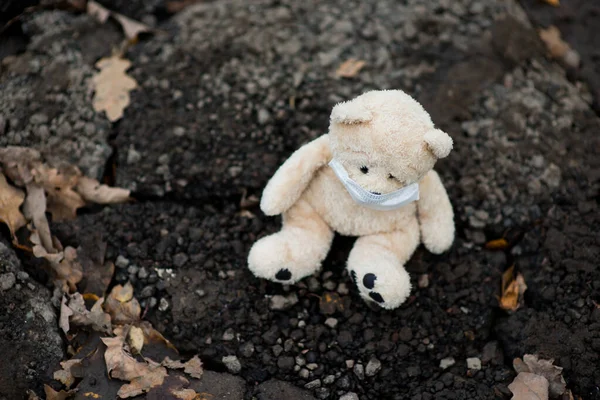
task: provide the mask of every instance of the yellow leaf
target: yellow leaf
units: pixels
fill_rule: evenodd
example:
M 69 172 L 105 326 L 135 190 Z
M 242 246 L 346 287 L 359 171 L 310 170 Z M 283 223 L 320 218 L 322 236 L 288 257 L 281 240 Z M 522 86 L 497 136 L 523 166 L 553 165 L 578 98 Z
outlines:
M 22 191 L 10 185 L 7 181 L 4 175 L 0 172 L 0 221 L 5 223 L 8 227 L 11 234 L 14 237 L 16 231 L 27 223 L 19 208 L 23 204 L 25 196 Z
M 144 344 L 144 334 L 142 329 L 133 325 L 130 329 L 128 336 L 128 343 L 132 352 L 135 354 L 139 354 L 141 351 Z
M 500 307 L 506 310 L 513 311 L 520 307 L 520 302 L 524 293 L 527 288 L 522 274 L 519 274 L 514 278 L 514 265 L 504 272 L 502 279 L 502 295 L 499 301 Z
M 98 61 L 95 66 L 101 71 L 91 79 L 95 90 L 93 102 L 93 108 L 98 112 L 105 111 L 108 119 L 113 122 L 118 120 L 123 116 L 123 112 L 130 102 L 130 97 L 129 92 L 137 87 L 137 82 L 125 73 L 131 65 L 130 61 L 120 58 L 116 55 L 108 58 L 104 58 Z
M 138 301 L 133 296 L 133 286 L 128 282 L 125 286 L 119 285 L 115 286 L 109 295 L 104 305 L 107 312 L 111 315 L 113 323 L 118 324 L 126 324 L 135 323 L 140 320 L 141 311 L 141 307 Z
M 339 77 L 350 78 L 357 76 L 361 69 L 365 66 L 366 62 L 362 60 L 353 59 L 349 59 L 341 64 L 336 71 L 336 75 Z
M 126 384 L 121 387 L 117 393 L 120 398 L 124 398 L 133 397 L 148 391 L 153 387 L 161 385 L 167 375 L 167 370 L 163 367 L 157 367 L 150 370 L 145 374 L 131 380 L 131 384 Z
M 503 238 L 500 239 L 492 240 L 488 242 L 485 244 L 485 248 L 491 250 L 503 250 L 507 248 L 508 246 L 508 242 Z
M 75 365 L 80 363 L 82 361 L 79 359 L 73 359 L 65 361 L 60 363 L 63 370 L 54 371 L 53 378 L 61 382 L 65 385 L 68 390 L 74 382 L 75 378 L 71 373 L 71 367 Z

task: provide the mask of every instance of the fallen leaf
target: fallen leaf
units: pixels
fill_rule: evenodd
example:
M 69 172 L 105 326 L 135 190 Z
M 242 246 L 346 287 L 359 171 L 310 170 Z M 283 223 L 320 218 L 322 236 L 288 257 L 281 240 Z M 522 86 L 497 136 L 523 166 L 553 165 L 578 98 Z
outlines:
M 139 33 L 149 32 L 153 31 L 149 26 L 129 18 L 123 15 L 110 10 L 104 7 L 95 1 L 89 0 L 87 4 L 87 13 L 97 19 L 101 23 L 105 23 L 111 15 L 115 20 L 119 22 L 122 27 L 126 37 L 130 40 L 137 39 Z
M 167 356 L 160 364 L 170 369 L 184 369 L 184 372 L 194 378 L 199 379 L 202 377 L 203 373 L 202 363 L 198 356 L 196 355 L 186 362 L 176 361 L 172 360 Z
M 499 302 L 501 308 L 507 310 L 514 311 L 519 308 L 522 301 L 522 297 L 527 287 L 525 283 L 523 275 L 519 273 L 515 278 L 514 275 L 514 265 L 503 273 L 502 280 L 502 295 Z
M 546 378 L 529 372 L 521 372 L 508 387 L 513 394 L 512 400 L 548 400 L 549 396 L 548 387 L 550 387 Z
M 508 243 L 506 239 L 503 238 L 489 241 L 485 244 L 485 248 L 491 250 L 503 250 L 507 248 L 508 247 Z
M 61 302 L 61 308 L 59 321 L 59 325 L 65 334 L 66 334 L 70 331 L 69 317 L 73 315 L 73 310 L 71 310 L 67 304 L 67 299 L 66 295 L 63 295 Z
M 72 390 L 68 391 L 64 391 L 62 390 L 57 392 L 53 388 L 46 384 L 45 383 L 44 387 L 46 398 L 46 400 L 65 400 L 74 395 L 75 391 Z
M 75 381 L 75 377 L 71 374 L 71 367 L 81 363 L 81 359 L 72 359 L 70 360 L 64 361 L 60 363 L 62 369 L 54 372 L 53 377 L 54 379 L 59 381 L 65 385 L 68 390 Z
M 537 355 L 526 354 L 523 359 L 517 358 L 513 360 L 513 367 L 518 373 L 527 372 L 533 373 L 537 375 L 542 376 L 549 382 L 549 392 L 551 397 L 556 398 L 562 395 L 566 392 L 566 383 L 562 375 L 563 368 L 558 366 L 553 365 L 554 359 L 547 360 L 539 359 Z
M 27 400 L 40 400 L 40 399 L 34 391 L 30 389 L 29 388 L 26 392 L 27 396 Z
M 87 201 L 100 204 L 112 204 L 125 202 L 130 199 L 130 190 L 108 186 L 100 183 L 95 179 L 94 179 L 83 176 L 79 178 L 76 189 L 76 191 Z
M 339 77 L 350 78 L 357 76 L 360 71 L 364 66 L 366 62 L 362 60 L 353 59 L 349 59 L 341 64 L 336 71 L 336 75 Z
M 560 5 L 560 1 L 558 0 L 541 0 L 544 2 L 550 5 L 555 7 L 559 7 Z
M 43 182 L 43 186 L 47 194 L 47 209 L 52 215 L 54 221 L 73 220 L 76 216 L 77 209 L 85 206 L 85 202 L 81 196 L 73 189 L 79 180 L 81 173 L 78 168 L 72 166 L 60 169 L 52 168 L 48 168 L 44 166 L 35 171 L 40 175 L 39 179 Z
M 105 262 L 105 256 L 107 244 L 103 241 L 101 232 L 93 232 L 92 234 L 86 235 L 80 239 L 79 247 L 77 249 L 77 257 L 82 267 L 83 273 L 83 278 L 79 284 L 80 290 L 86 296 L 94 295 L 98 297 L 104 297 L 106 289 L 108 288 L 114 274 L 114 264 L 111 262 Z
M 27 195 L 23 208 L 25 216 L 27 219 L 32 221 L 36 231 L 39 236 L 39 244 L 49 253 L 56 253 L 56 249 L 54 247 L 51 235 L 48 221 L 45 214 L 46 210 L 46 198 L 43 187 L 35 183 L 31 182 L 26 185 Z
M 163 367 L 156 367 L 145 374 L 133 379 L 130 384 L 125 384 L 119 389 L 118 396 L 121 398 L 133 397 L 149 391 L 152 388 L 161 385 L 167 375 L 167 370 Z
M 70 323 L 83 326 L 88 326 L 97 331 L 110 333 L 112 332 L 112 328 L 110 315 L 103 311 L 102 306 L 104 299 L 100 298 L 93 306 L 91 310 L 87 310 L 84 300 L 80 293 L 77 292 L 71 295 L 68 303 L 68 307 L 73 313 L 69 319 Z
M 174 390 L 170 392 L 175 396 L 175 398 L 185 400 L 197 400 L 199 396 L 193 389 L 181 389 L 177 390 Z
M 144 334 L 142 329 L 136 326 L 132 326 L 129 331 L 127 338 L 129 346 L 133 354 L 139 354 L 143 348 L 144 340 Z
M 54 253 L 49 253 L 41 242 L 41 238 L 38 231 L 32 229 L 30 240 L 33 245 L 32 251 L 35 257 L 40 258 L 44 258 L 49 264 L 55 276 L 57 281 L 62 281 L 66 283 L 71 291 L 75 291 L 76 285 L 83 277 L 83 273 L 81 265 L 77 260 L 77 251 L 68 245 L 64 250 Z M 54 238 L 53 242 L 53 247 L 60 246 L 60 242 Z
M 30 148 L 18 146 L 9 146 L 4 148 L 0 148 L 0 162 L 3 166 L 5 175 L 18 187 L 24 187 L 33 180 L 32 169 L 41 164 L 41 154 L 36 150 Z
M 339 295 L 334 292 L 325 292 L 320 298 L 319 305 L 321 313 L 327 315 L 331 315 L 338 311 L 344 311 L 344 306 Z
M 102 342 L 107 346 L 104 356 L 106 364 L 107 372 L 110 377 L 126 381 L 131 381 L 137 378 L 145 375 L 151 372 L 149 365 L 138 361 L 124 350 L 125 339 L 122 335 L 116 337 L 101 338 Z
M 12 237 L 15 238 L 15 232 L 20 228 L 26 225 L 26 220 L 19 208 L 23 204 L 25 196 L 23 192 L 8 183 L 5 176 L 0 171 L 0 221 L 7 225 Z
M 140 304 L 133 296 L 133 287 L 129 281 L 125 286 L 117 285 L 114 287 L 106 300 L 105 307 L 106 311 L 111 315 L 113 323 L 118 324 L 130 324 L 138 322 L 140 320 L 141 310 Z
M 199 395 L 193 390 L 188 388 L 190 382 L 182 376 L 176 375 L 170 375 L 166 377 L 161 385 L 153 388 L 147 393 L 146 398 L 148 400 L 178 399 L 187 400 L 200 400 Z
M 165 338 L 162 334 L 153 328 L 151 324 L 147 321 L 141 321 L 138 326 L 143 330 L 144 334 L 144 345 L 146 349 L 145 351 L 146 355 L 148 352 L 148 348 L 156 350 L 161 350 L 160 354 L 166 353 L 170 353 L 175 355 L 179 354 L 177 350 L 170 341 Z M 169 350 L 165 352 L 165 346 Z M 163 357 L 155 357 L 158 359 L 163 358 L 164 354 Z
M 91 79 L 95 90 L 93 105 L 94 110 L 98 112 L 105 111 L 108 119 L 112 122 L 119 120 L 123 115 L 124 109 L 130 104 L 130 97 L 129 92 L 137 87 L 137 82 L 125 73 L 131 65 L 130 61 L 120 58 L 116 55 L 108 58 L 104 58 L 98 61 L 95 66 L 101 71 Z
M 578 53 L 570 47 L 568 43 L 562 40 L 560 30 L 555 26 L 552 25 L 547 28 L 539 30 L 539 36 L 546 46 L 552 59 L 553 58 L 559 60 L 571 67 L 575 68 L 579 66 L 580 62 L 580 57 Z

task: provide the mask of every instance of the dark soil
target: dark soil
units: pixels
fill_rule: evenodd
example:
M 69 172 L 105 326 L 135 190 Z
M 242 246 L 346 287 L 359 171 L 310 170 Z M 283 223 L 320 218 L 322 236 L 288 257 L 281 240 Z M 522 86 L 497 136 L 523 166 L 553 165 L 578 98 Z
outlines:
M 160 25 L 164 33 L 135 45 L 126 56 L 134 63 L 130 73 L 140 84 L 123 119 L 107 130 L 107 122 L 91 111 L 83 88 L 87 78 L 67 84 L 71 108 L 47 112 L 49 87 L 39 101 L 26 101 L 16 94 L 43 85 L 46 68 L 24 71 L 10 65 L 0 72 L 0 104 L 9 122 L 0 145 L 20 143 L 47 148 L 39 118 L 26 119 L 29 113 L 46 113 L 45 127 L 64 136 L 70 146 L 55 146 L 55 151 L 88 168 L 116 167 L 116 184 L 135 190 L 136 203 L 86 210 L 75 221 L 52 225 L 63 244 L 74 246 L 99 231 L 108 245 L 107 258 L 118 265 L 115 282 L 132 281 L 149 320 L 185 354 L 199 353 L 210 373 L 205 378 L 206 390 L 217 398 L 362 399 L 480 399 L 511 398 L 507 386 L 515 376 L 511 360 L 531 352 L 557 361 L 572 392 L 585 399 L 600 398 L 600 284 L 599 257 L 600 121 L 590 106 L 593 98 L 584 86 L 571 83 L 561 67 L 545 59 L 543 46 L 518 5 L 505 1 L 440 1 L 406 5 L 391 1 L 346 4 L 264 0 L 251 3 L 228 1 L 191 7 Z M 407 265 L 415 290 L 405 305 L 391 312 L 368 308 L 358 296 L 343 266 L 354 239 L 338 236 L 321 272 L 289 288 L 254 278 L 246 268 L 246 255 L 254 240 L 279 229 L 279 218 L 266 218 L 255 206 L 241 213 L 241 193 L 258 195 L 279 164 L 298 146 L 325 132 L 332 105 L 372 88 L 402 88 L 417 97 L 455 141 L 455 151 L 437 167 L 451 196 L 457 218 L 457 241 L 449 253 L 437 257 L 420 248 Z M 50 64 L 66 49 L 72 56 L 62 60 L 70 71 L 82 71 L 86 78 L 107 43 L 88 35 L 83 47 L 72 33 L 108 29 L 85 17 L 53 12 L 28 22 L 34 48 L 18 58 Z M 524 306 L 512 314 L 498 307 L 502 272 L 514 264 L 528 283 Z M 367 61 L 367 66 L 355 79 L 343 80 L 333 76 L 338 64 L 353 56 Z M 59 129 L 65 119 L 74 128 L 79 119 L 96 127 L 88 136 Z M 485 250 L 485 241 L 505 237 L 511 245 L 504 251 Z M 80 140 L 83 147 L 99 143 L 93 159 L 72 150 Z M 237 356 L 242 371 L 228 370 L 227 356 Z M 468 370 L 466 358 L 480 358 L 482 370 Z M 57 50 L 49 50 L 39 44 L 52 37 Z M 116 154 L 111 159 L 105 150 L 112 139 Z M 47 21 L 61 21 L 55 28 L 42 29 Z M 439 363 L 451 358 L 456 362 L 444 370 Z

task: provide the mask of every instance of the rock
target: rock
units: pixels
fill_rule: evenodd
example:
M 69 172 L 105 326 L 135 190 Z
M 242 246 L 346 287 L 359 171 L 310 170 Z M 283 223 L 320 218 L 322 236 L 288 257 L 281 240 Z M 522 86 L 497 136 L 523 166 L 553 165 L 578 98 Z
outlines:
M 222 361 L 224 365 L 225 365 L 229 372 L 236 374 L 240 372 L 242 368 L 241 364 L 237 357 L 233 355 L 229 356 L 222 357 Z
M 442 369 L 446 369 L 454 365 L 455 364 L 455 360 L 453 357 L 449 357 L 441 360 L 439 366 Z
M 311 381 L 304 385 L 305 388 L 308 389 L 312 389 L 317 388 L 321 386 L 321 381 L 320 379 L 316 379 L 312 381 Z
M 349 392 L 344 394 L 338 399 L 341 400 L 359 400 L 359 396 L 355 393 L 353 392 Z
M 277 360 L 277 365 L 281 370 L 286 371 L 292 370 L 295 364 L 295 360 L 294 357 L 288 356 L 279 356 Z
M 204 393 L 205 396 L 212 399 L 243 399 L 246 389 L 245 381 L 240 377 L 235 376 L 228 373 L 219 373 L 207 370 L 205 370 L 201 380 L 191 379 L 189 388 L 194 390 L 198 393 Z
M 275 295 L 270 298 L 269 305 L 270 309 L 275 310 L 285 310 L 289 308 L 298 303 L 298 298 L 295 292 L 293 292 L 286 296 L 279 295 Z
M 115 266 L 122 269 L 127 268 L 127 267 L 129 264 L 129 259 L 128 259 L 121 255 L 118 255 L 118 256 L 115 262 Z
M 480 370 L 482 366 L 481 361 L 479 358 L 473 357 L 471 358 L 467 358 L 467 365 L 468 369 L 475 370 Z
M 255 349 L 253 343 L 251 342 L 246 342 L 240 346 L 240 354 L 244 357 L 249 358 L 247 357 L 251 357 L 254 352 Z
M 275 400 L 290 399 L 299 400 L 315 400 L 315 397 L 313 396 L 306 390 L 301 389 L 287 382 L 274 379 L 264 382 L 258 386 L 256 396 L 257 400 Z
M 363 380 L 365 376 L 364 366 L 361 364 L 355 364 L 353 369 L 354 373 L 359 380 Z
M 1 274 L 0 277 L 0 290 L 5 291 L 9 290 L 10 289 L 14 286 L 16 282 L 16 278 L 14 273 L 10 272 L 9 273 Z
M 373 376 L 377 374 L 381 369 L 382 365 L 380 361 L 376 358 L 371 358 L 367 364 L 365 371 L 366 375 L 369 376 Z
M 233 329 L 229 328 L 223 333 L 222 340 L 225 341 L 230 341 L 234 339 L 235 337 L 235 331 L 234 333 Z
M 336 327 L 338 323 L 338 320 L 335 318 L 330 317 L 325 320 L 324 324 L 332 329 Z
M 422 274 L 419 276 L 418 283 L 418 287 L 421 288 L 427 288 L 429 285 L 429 278 L 428 274 Z

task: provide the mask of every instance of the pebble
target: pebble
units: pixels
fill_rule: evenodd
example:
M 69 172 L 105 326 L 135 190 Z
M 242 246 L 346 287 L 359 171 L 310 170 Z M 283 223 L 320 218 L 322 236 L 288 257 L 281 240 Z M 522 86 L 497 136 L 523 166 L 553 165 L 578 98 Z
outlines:
M 376 358 L 371 358 L 367 364 L 365 372 L 367 376 L 373 376 L 377 374 L 381 369 L 382 366 L 380 361 Z
M 14 286 L 16 282 L 16 278 L 14 274 L 15 273 L 9 272 L 4 274 L 0 275 L 0 290 L 5 291 L 10 289 Z
M 445 369 L 449 368 L 450 367 L 455 364 L 455 359 L 452 357 L 447 357 L 449 358 L 445 358 L 440 361 L 440 368 Z
M 323 286 L 324 287 L 328 290 L 336 290 L 334 289 L 338 286 L 337 285 L 334 281 L 329 280 L 324 283 Z
M 421 288 L 427 288 L 429 285 L 429 279 L 428 274 L 423 274 L 419 276 L 418 283 L 418 287 Z
M 329 375 L 325 377 L 322 382 L 324 383 L 322 384 L 328 385 L 332 384 L 335 380 L 335 375 Z
M 158 310 L 162 312 L 166 311 L 168 309 L 169 305 L 168 301 L 164 298 L 161 298 L 159 302 Z
M 359 398 L 357 394 L 353 392 L 348 392 L 340 397 L 339 400 L 359 400 Z
M 337 292 L 341 295 L 345 295 L 349 294 L 349 290 L 347 284 L 345 283 L 340 283 L 337 288 Z
M 185 253 L 177 253 L 173 258 L 173 264 L 179 268 L 183 267 L 187 262 L 189 258 Z
M 289 356 L 280 356 L 277 361 L 277 364 L 280 369 L 286 371 L 292 370 L 295 364 L 295 360 L 293 357 Z
M 314 370 L 318 368 L 318 364 L 314 363 L 310 363 L 306 365 L 306 369 L 307 368 L 310 370 Z
M 333 329 L 334 328 L 337 326 L 338 322 L 339 321 L 335 318 L 329 317 L 331 318 L 327 318 L 324 323 L 325 323 L 325 325 Z
M 357 377 L 359 380 L 363 380 L 365 376 L 364 366 L 361 364 L 355 364 L 354 369 L 353 368 L 354 373 Z
M 17 274 L 17 279 L 21 281 L 24 281 L 28 279 L 29 278 L 29 274 L 27 272 L 23 271 L 18 271 Z
M 306 365 L 306 360 L 301 356 L 296 356 L 295 360 L 297 365 L 299 366 L 303 366 Z
M 312 389 L 317 388 L 321 386 L 321 381 L 320 379 L 316 379 L 314 380 L 309 382 L 303 386 L 307 389 Z
M 349 368 L 353 368 L 353 367 L 355 363 L 355 361 L 353 360 L 346 360 L 345 363 L 346 363 L 346 367 Z
M 258 112 L 258 121 L 260 125 L 265 125 L 271 119 L 271 115 L 270 114 L 267 110 L 263 109 L 260 109 Z
M 308 379 L 308 378 L 310 374 L 309 370 L 305 368 L 302 368 L 299 372 L 299 376 L 304 379 Z
M 141 267 L 139 271 L 138 272 L 138 278 L 142 279 L 146 279 L 149 275 L 149 274 L 148 270 L 144 267 Z
M 272 347 L 272 351 L 274 355 L 274 356 L 278 357 L 283 351 L 284 350 L 282 346 L 277 344 Z
M 298 303 L 298 298 L 295 292 L 293 292 L 286 296 L 280 295 L 275 295 L 271 297 L 269 304 L 269 308 L 272 310 L 285 310 L 289 308 Z
M 231 355 L 229 356 L 225 356 L 221 359 L 223 363 L 229 371 L 230 372 L 236 374 L 240 372 L 242 367 L 240 362 L 236 356 L 235 355 Z
M 234 339 L 235 338 L 235 334 L 233 330 L 230 328 L 225 331 L 222 337 L 222 340 L 226 341 L 230 341 Z
M 467 365 L 468 369 L 475 370 L 480 370 L 482 366 L 481 364 L 481 360 L 478 358 L 475 357 L 471 358 L 467 358 Z
M 315 395 L 320 399 L 324 400 L 328 398 L 330 394 L 329 390 L 327 388 L 323 388 L 323 387 L 321 388 L 317 388 L 315 391 Z
M 135 150 L 133 146 L 128 149 L 126 163 L 127 161 L 127 164 L 131 165 L 135 164 L 141 160 L 142 156 L 139 152 Z
M 249 342 L 247 342 L 240 346 L 240 354 L 244 357 L 249 358 L 247 357 L 251 357 L 254 352 L 255 349 L 253 343 Z

